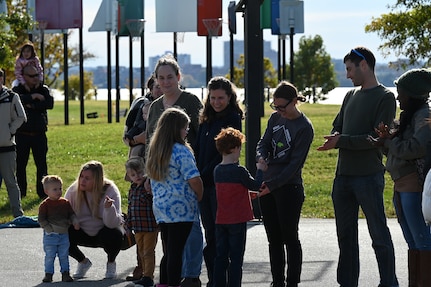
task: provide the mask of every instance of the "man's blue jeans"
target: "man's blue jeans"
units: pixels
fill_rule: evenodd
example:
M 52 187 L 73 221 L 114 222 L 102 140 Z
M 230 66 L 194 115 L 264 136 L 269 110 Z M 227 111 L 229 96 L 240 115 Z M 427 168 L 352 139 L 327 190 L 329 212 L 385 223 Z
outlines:
M 409 249 L 422 250 L 431 250 L 431 240 L 430 227 L 425 224 L 422 212 L 422 192 L 394 192 L 394 197 L 393 201 L 399 223 L 403 232 L 404 237 L 408 245 Z
M 344 287 L 351 287 L 358 286 L 359 268 L 358 220 L 359 205 L 360 206 L 367 220 L 368 228 L 372 241 L 372 246 L 376 255 L 380 277 L 380 286 L 398 286 L 398 281 L 395 274 L 395 258 L 393 245 L 384 210 L 383 198 L 384 182 L 384 173 L 380 172 L 366 176 L 345 176 L 337 175 L 333 183 L 332 198 L 334 206 L 337 233 L 340 252 L 337 273 L 338 283 Z
M 67 233 L 65 234 L 52 233 L 48 234 L 44 231 L 43 240 L 43 245 L 45 253 L 45 273 L 49 273 L 54 274 L 54 263 L 56 255 L 58 255 L 60 266 L 60 272 L 62 273 L 68 271 L 70 271 L 69 266 L 69 237 Z
M 194 222 L 193 223 L 191 230 L 184 247 L 182 265 L 182 278 L 196 278 L 200 277 L 203 258 L 203 236 L 200 224 L 200 221 Z
M 246 241 L 247 222 L 234 224 L 216 224 L 216 251 L 217 253 L 214 264 L 214 287 L 223 287 L 227 286 L 232 287 L 240 287 L 242 279 L 242 270 Z

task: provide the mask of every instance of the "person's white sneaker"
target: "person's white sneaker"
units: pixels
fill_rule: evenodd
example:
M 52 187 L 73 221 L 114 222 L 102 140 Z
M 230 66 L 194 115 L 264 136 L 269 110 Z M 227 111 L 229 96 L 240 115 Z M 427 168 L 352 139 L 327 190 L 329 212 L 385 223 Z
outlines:
M 107 265 L 105 277 L 107 279 L 112 279 L 116 278 L 116 262 L 108 262 Z
M 91 261 L 87 258 L 87 262 L 82 263 L 78 263 L 78 265 L 76 273 L 74 274 L 73 275 L 74 278 L 79 279 L 83 278 L 92 265 Z

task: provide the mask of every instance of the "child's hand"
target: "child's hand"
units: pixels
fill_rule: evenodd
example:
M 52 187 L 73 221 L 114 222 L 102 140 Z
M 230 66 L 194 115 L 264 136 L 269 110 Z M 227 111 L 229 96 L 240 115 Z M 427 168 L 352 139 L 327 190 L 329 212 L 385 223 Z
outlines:
M 108 196 L 105 197 L 104 206 L 106 208 L 110 208 L 114 202 L 115 201 Z
M 152 193 L 150 181 L 149 177 L 148 179 L 147 177 L 144 183 L 144 187 L 145 191 L 150 192 L 148 193 Z
M 80 228 L 80 227 L 79 223 L 74 223 L 76 224 L 73 224 L 75 230 L 79 230 Z
M 270 193 L 270 191 L 268 187 L 267 187 L 265 183 L 262 183 L 262 185 L 260 189 L 258 190 L 260 191 L 258 195 L 258 197 L 260 197 Z
M 262 161 L 258 160 L 260 161 L 256 163 L 256 168 L 261 170 L 265 172 L 267 170 L 268 166 L 265 161 Z

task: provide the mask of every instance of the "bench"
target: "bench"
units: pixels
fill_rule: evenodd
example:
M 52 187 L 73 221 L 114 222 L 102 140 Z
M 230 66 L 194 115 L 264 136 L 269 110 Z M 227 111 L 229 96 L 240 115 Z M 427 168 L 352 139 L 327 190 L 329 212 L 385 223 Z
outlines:
M 90 119 L 98 118 L 98 112 L 89 112 L 91 113 L 87 113 L 86 116 L 89 120 Z

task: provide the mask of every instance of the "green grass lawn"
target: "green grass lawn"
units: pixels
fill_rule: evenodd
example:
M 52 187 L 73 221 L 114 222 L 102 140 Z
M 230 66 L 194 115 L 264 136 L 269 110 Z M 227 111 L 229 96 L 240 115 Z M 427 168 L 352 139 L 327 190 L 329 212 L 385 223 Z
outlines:
M 95 119 L 85 119 L 85 124 L 80 124 L 80 107 L 79 102 L 71 101 L 69 105 L 69 125 L 64 126 L 64 102 L 56 102 L 53 110 L 49 111 L 49 129 L 47 133 L 49 149 L 47 158 L 48 162 L 48 173 L 60 175 L 64 182 L 64 191 L 77 177 L 81 165 L 90 160 L 97 160 L 103 163 L 107 177 L 115 181 L 122 193 L 122 206 L 126 211 L 128 189 L 130 184 L 124 180 L 125 171 L 124 164 L 127 159 L 128 149 L 121 141 L 125 118 L 121 115 L 119 124 L 115 120 L 114 114 L 111 124 L 107 121 L 107 101 L 85 101 L 85 114 L 91 112 L 97 112 L 99 117 Z M 338 105 L 304 104 L 299 107 L 312 120 L 315 131 L 315 137 L 303 171 L 306 197 L 302 213 L 303 217 L 334 218 L 333 208 L 330 195 L 337 157 L 337 151 L 318 152 L 316 148 L 322 143 L 323 136 L 329 133 L 332 121 L 339 109 Z M 27 195 L 22 201 L 25 215 L 37 215 L 40 202 L 35 189 L 35 178 L 36 172 L 32 157 L 30 156 L 27 172 L 28 176 L 28 186 Z M 6 188 L 3 183 L 0 192 L 0 224 L 12 220 Z M 394 217 L 394 211 L 391 201 L 393 184 L 391 179 L 386 174 L 385 201 L 387 217 Z M 268 116 L 271 112 L 269 105 L 265 104 L 266 115 L 262 120 L 261 131 L 265 129 Z M 128 101 L 121 101 L 120 109 L 128 108 Z M 245 163 L 243 155 L 240 163 Z M 115 105 L 111 109 L 115 114 Z

